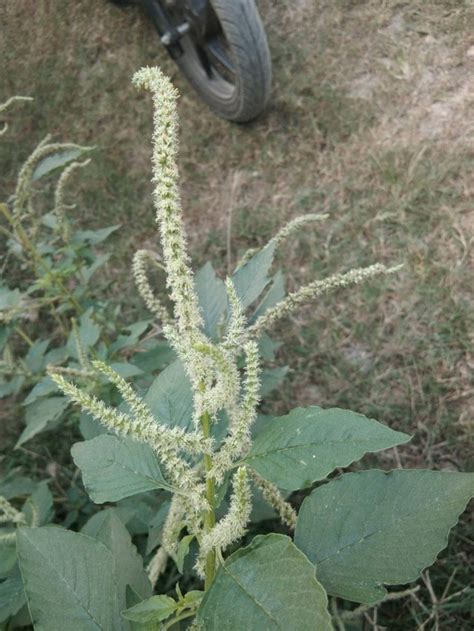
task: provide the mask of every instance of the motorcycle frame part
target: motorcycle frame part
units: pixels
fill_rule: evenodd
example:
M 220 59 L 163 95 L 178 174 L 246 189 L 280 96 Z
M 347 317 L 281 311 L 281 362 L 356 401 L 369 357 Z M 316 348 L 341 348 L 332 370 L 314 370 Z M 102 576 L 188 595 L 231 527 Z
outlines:
M 192 30 L 194 37 L 199 40 L 204 39 L 207 30 L 208 14 L 209 5 L 208 0 L 168 0 L 163 2 L 159 0 L 142 0 L 142 4 L 146 14 L 152 22 L 159 33 L 161 42 L 166 48 L 171 57 L 175 60 L 179 58 L 184 52 L 180 44 L 180 40 L 188 31 Z M 170 8 L 174 7 L 183 13 L 184 19 L 182 23 L 178 25 L 173 24 L 163 4 L 168 4 Z

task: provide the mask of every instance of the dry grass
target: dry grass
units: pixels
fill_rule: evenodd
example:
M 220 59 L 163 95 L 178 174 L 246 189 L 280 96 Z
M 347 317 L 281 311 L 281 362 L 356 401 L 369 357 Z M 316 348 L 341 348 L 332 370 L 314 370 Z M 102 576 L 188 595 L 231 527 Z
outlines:
M 474 17 L 468 1 L 310 0 L 259 3 L 272 48 L 275 77 L 272 104 L 264 117 L 249 126 L 232 126 L 213 117 L 197 100 L 158 46 L 152 30 L 136 10 L 121 10 L 97 0 L 62 3 L 7 0 L 0 10 L 0 18 L 5 24 L 1 49 L 4 66 L 0 86 L 1 100 L 15 93 L 35 95 L 36 103 L 8 116 L 13 121 L 0 153 L 7 192 L 11 191 L 16 170 L 33 145 L 51 130 L 59 138 L 98 145 L 94 168 L 77 183 L 78 221 L 89 226 L 123 222 L 112 273 L 122 288 L 128 276 L 127 268 L 136 244 L 155 241 L 149 179 L 150 102 L 130 87 L 130 76 L 142 64 L 161 64 L 181 89 L 181 166 L 186 220 L 195 256 L 201 262 L 210 257 L 224 270 L 228 221 L 232 216 L 232 259 L 249 246 L 261 244 L 284 220 L 304 211 L 324 210 L 332 216 L 319 232 L 287 247 L 282 258 L 292 287 L 314 276 L 374 261 L 406 263 L 400 277 L 335 297 L 316 305 L 280 330 L 288 349 L 282 357 L 291 367 L 290 379 L 276 406 L 282 410 L 295 403 L 348 406 L 415 434 L 413 444 L 387 456 L 386 466 L 394 465 L 465 469 L 473 466 L 473 339 L 472 268 L 474 168 Z M 427 586 L 416 601 L 390 609 L 389 627 L 384 616 L 364 628 L 468 629 L 467 604 L 436 608 Z M 455 564 L 462 566 L 450 587 L 451 593 L 461 588 L 468 574 L 466 553 L 458 538 L 431 577 L 434 591 L 441 595 Z

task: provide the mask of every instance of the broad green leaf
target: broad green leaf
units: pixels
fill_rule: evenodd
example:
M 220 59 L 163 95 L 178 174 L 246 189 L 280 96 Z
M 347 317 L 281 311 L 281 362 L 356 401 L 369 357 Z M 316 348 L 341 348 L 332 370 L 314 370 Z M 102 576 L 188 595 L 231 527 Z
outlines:
M 152 591 L 151 585 L 143 566 L 143 560 L 132 543 L 129 533 L 118 516 L 113 511 L 105 511 L 106 515 L 95 536 L 103 544 L 111 551 L 114 561 L 117 590 L 120 611 L 126 608 L 126 589 L 128 584 L 142 599 L 151 597 Z
M 34 623 L 35 631 L 61 631 L 72 630 L 91 631 L 121 629 L 119 617 L 115 589 L 113 556 L 109 549 L 98 541 L 84 535 L 54 527 L 21 528 L 17 535 L 17 545 L 21 572 L 29 607 Z
M 172 490 L 171 486 L 164 479 L 154 452 L 148 445 L 110 435 L 102 435 L 88 441 L 74 444 L 71 451 L 75 464 L 81 469 L 84 485 L 92 500 L 98 504 L 119 500 L 149 490 L 163 489 Z
M 0 351 L 3 350 L 3 349 L 7 342 L 9 338 L 12 331 L 12 330 L 11 326 L 0 325 Z
M 76 231 L 72 237 L 72 241 L 78 243 L 87 242 L 93 245 L 95 245 L 103 241 L 109 237 L 112 233 L 118 230 L 121 226 L 121 224 L 111 226 L 100 229 L 94 230 Z
M 69 354 L 66 346 L 54 348 L 48 352 L 45 356 L 45 365 L 54 364 L 54 365 L 63 363 L 69 356 Z
M 420 470 L 398 470 L 387 473 L 376 469 L 357 473 L 346 474 L 316 489 L 304 501 L 300 510 L 294 542 L 317 567 L 318 578 L 330 594 L 357 602 L 372 604 L 382 599 L 386 592 L 383 584 L 391 585 L 407 583 L 416 579 L 423 569 L 431 565 L 441 550 L 446 547 L 449 533 L 474 492 L 474 474 Z
M 110 365 L 111 368 L 121 376 L 126 379 L 132 377 L 143 374 L 142 370 L 136 366 L 130 363 L 126 362 L 112 362 Z
M 46 157 L 37 164 L 32 176 L 32 180 L 35 181 L 47 174 L 66 165 L 79 157 L 84 153 L 93 149 L 93 147 L 72 147 L 68 149 L 64 149 Z
M 108 429 L 101 423 L 89 414 L 85 412 L 81 412 L 79 422 L 79 429 L 83 438 L 87 441 L 97 437 L 98 436 L 108 433 Z
M 267 333 L 263 333 L 258 342 L 258 348 L 260 357 L 264 360 L 271 361 L 275 360 L 275 354 L 277 350 L 281 347 L 281 342 L 277 342 L 271 338 Z
M 359 459 L 367 452 L 376 452 L 411 440 L 408 435 L 392 430 L 374 420 L 351 411 L 335 408 L 325 410 L 319 407 L 295 408 L 286 416 L 273 418 L 256 437 L 245 461 L 260 474 L 280 487 L 289 490 L 294 490 L 307 487 L 315 481 L 323 479 L 337 467 L 344 467 Z
M 275 246 L 275 242 L 271 242 L 253 256 L 247 263 L 238 269 L 232 277 L 233 282 L 238 296 L 244 308 L 248 307 L 258 298 L 270 281 L 268 274 L 273 261 Z
M 143 493 L 138 496 L 128 497 L 117 502 L 116 506 L 120 518 L 126 523 L 128 531 L 134 536 L 148 533 L 150 524 L 152 523 L 163 502 L 168 500 L 169 494 L 157 490 Z
M 3 310 L 10 309 L 19 305 L 22 299 L 22 295 L 19 289 L 10 289 L 5 285 L 0 285 L 0 311 Z
M 283 381 L 285 377 L 288 372 L 288 366 L 281 366 L 283 367 L 269 368 L 263 369 L 261 375 L 261 379 L 260 396 L 264 397 L 277 388 Z
M 314 567 L 294 545 L 288 537 L 276 533 L 264 536 L 256 536 L 250 545 L 232 554 L 219 569 L 210 588 L 206 593 L 198 611 L 197 620 L 208 631 L 262 630 L 266 631 L 275 630 L 307 631 L 311 630 L 328 631 L 332 629 L 330 617 L 327 611 L 327 598 L 324 590 L 316 578 Z
M 19 393 L 25 381 L 25 377 L 22 375 L 18 375 L 20 376 L 15 377 L 9 381 L 5 382 L 4 383 L 0 377 L 0 398 L 2 398 L 11 395 L 15 395 Z
M 0 584 L 0 623 L 15 615 L 23 606 L 26 602 L 26 598 L 24 592 L 23 583 L 18 568 L 13 575 Z
M 8 577 L 15 566 L 17 562 L 17 556 L 15 542 L 11 542 L 5 543 L 2 542 L 0 546 L 0 578 Z
M 23 495 L 24 496 L 29 495 L 34 492 L 37 485 L 31 478 L 19 475 L 19 469 L 12 469 L 0 481 L 0 495 L 9 500 L 12 498 Z
M 278 271 L 272 279 L 272 283 L 269 288 L 264 297 L 258 306 L 250 321 L 251 323 L 255 321 L 269 309 L 274 306 L 285 297 L 285 293 L 284 278 L 282 272 Z
M 92 515 L 80 530 L 80 532 L 91 537 L 95 538 L 105 522 L 108 518 L 108 513 L 113 513 L 125 525 L 127 522 L 133 515 L 133 511 L 129 509 L 110 508 L 106 508 L 99 511 Z
M 169 596 L 161 595 L 156 595 L 122 612 L 122 617 L 130 621 L 144 624 L 147 623 L 156 623 L 165 620 L 174 613 L 177 608 L 177 602 Z
M 91 265 L 87 267 L 83 267 L 80 271 L 79 276 L 82 280 L 83 283 L 87 284 L 96 271 L 106 263 L 111 258 L 111 253 L 108 253 L 97 256 L 94 261 Z
M 182 574 L 183 572 L 183 567 L 185 558 L 189 552 L 190 545 L 193 539 L 194 539 L 194 535 L 185 535 L 179 542 L 177 550 L 174 559 L 179 572 Z
M 28 405 L 34 402 L 39 398 L 45 397 L 53 392 L 57 392 L 58 388 L 57 386 L 51 378 L 52 377 L 47 376 L 35 385 L 26 398 L 23 402 L 23 405 Z
M 148 405 L 155 416 L 158 422 L 187 429 L 192 425 L 193 405 L 193 396 L 190 382 L 181 361 L 177 360 L 160 373 L 149 389 L 145 397 L 145 401 Z
M 183 602 L 187 608 L 189 608 L 194 605 L 201 601 L 204 595 L 204 591 L 195 590 L 191 590 L 184 595 Z
M 142 321 L 139 321 L 123 329 L 129 333 L 127 334 L 120 334 L 110 346 L 109 353 L 111 355 L 117 351 L 132 346 L 136 346 L 140 337 L 147 329 L 152 321 L 153 320 L 146 320 Z
M 26 408 L 26 426 L 19 438 L 16 447 L 19 447 L 34 436 L 56 423 L 69 404 L 69 400 L 65 397 L 58 396 L 54 396 L 33 403 Z
M 53 497 L 49 489 L 47 481 L 43 481 L 38 484 L 36 489 L 26 501 L 22 509 L 22 511 L 26 517 L 28 525 L 35 526 L 42 526 L 49 522 L 54 514 L 53 507 Z
M 159 370 L 163 370 L 167 366 L 176 359 L 175 353 L 166 341 L 161 341 L 156 343 L 156 345 L 145 351 L 134 354 L 130 361 L 146 373 L 153 373 Z
M 81 316 L 79 326 L 79 336 L 82 345 L 85 351 L 90 347 L 94 346 L 100 336 L 100 326 L 96 324 L 92 316 L 93 312 L 91 308 Z
M 45 226 L 53 230 L 55 230 L 58 226 L 58 220 L 56 212 L 52 211 L 48 212 L 50 213 L 45 213 L 41 218 L 41 223 Z
M 49 340 L 36 340 L 33 344 L 29 349 L 25 357 L 25 363 L 32 373 L 39 372 L 43 367 L 44 365 L 44 356 L 46 351 L 49 344 Z
M 204 322 L 204 333 L 211 338 L 215 338 L 218 325 L 226 311 L 227 307 L 227 294 L 224 283 L 217 275 L 212 265 L 209 261 L 199 270 L 195 277 L 195 285 Z

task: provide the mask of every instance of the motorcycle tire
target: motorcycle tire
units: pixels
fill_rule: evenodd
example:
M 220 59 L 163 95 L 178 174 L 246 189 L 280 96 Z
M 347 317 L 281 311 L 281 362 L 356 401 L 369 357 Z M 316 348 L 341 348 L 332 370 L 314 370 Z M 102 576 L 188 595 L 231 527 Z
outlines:
M 236 122 L 247 122 L 257 117 L 264 110 L 269 97 L 271 85 L 271 60 L 265 31 L 254 0 L 210 0 L 211 8 L 218 23 L 219 37 L 215 37 L 203 46 L 197 45 L 190 35 L 185 35 L 180 41 L 184 53 L 175 60 L 181 71 L 202 99 L 214 113 L 225 119 Z

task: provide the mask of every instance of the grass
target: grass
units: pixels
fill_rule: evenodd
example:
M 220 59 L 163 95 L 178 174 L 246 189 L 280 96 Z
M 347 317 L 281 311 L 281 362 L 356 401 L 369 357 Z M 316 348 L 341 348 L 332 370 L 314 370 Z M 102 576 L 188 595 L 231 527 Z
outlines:
M 180 88 L 182 195 L 192 250 L 198 263 L 211 258 L 222 271 L 226 270 L 226 231 L 232 231 L 231 261 L 249 247 L 260 245 L 286 220 L 305 211 L 326 211 L 331 218 L 297 243 L 287 245 L 279 260 L 290 276 L 289 287 L 296 287 L 304 280 L 376 261 L 406 263 L 399 276 L 325 299 L 278 329 L 285 342 L 280 358 L 291 367 L 289 377 L 274 406 L 282 412 L 295 405 L 347 406 L 414 435 L 413 443 L 378 460 L 382 465 L 467 470 L 473 467 L 472 382 L 472 257 L 474 165 L 472 10 L 467 1 L 443 0 L 411 3 L 341 0 L 259 2 L 268 33 L 274 66 L 274 90 L 268 113 L 248 126 L 232 126 L 212 116 L 190 90 L 161 49 L 151 28 L 136 9 L 123 10 L 95 0 L 59 3 L 7 0 L 0 10 L 4 30 L 1 48 L 4 71 L 0 79 L 0 101 L 15 93 L 35 96 L 35 104 L 19 106 L 7 116 L 11 128 L 2 141 L 0 151 L 5 196 L 11 193 L 17 169 L 34 145 L 51 130 L 58 139 L 98 145 L 92 168 L 76 176 L 71 195 L 77 203 L 76 220 L 86 227 L 123 223 L 108 270 L 115 296 L 131 295 L 125 311 L 136 312 L 138 301 L 129 284 L 129 264 L 138 244 L 157 248 L 149 181 L 151 103 L 130 86 L 130 77 L 140 65 L 160 64 Z M 440 562 L 430 571 L 416 596 L 368 615 L 360 629 L 469 629 L 469 594 L 464 592 L 447 601 L 469 583 L 469 564 L 465 539 L 473 536 L 465 519 Z

